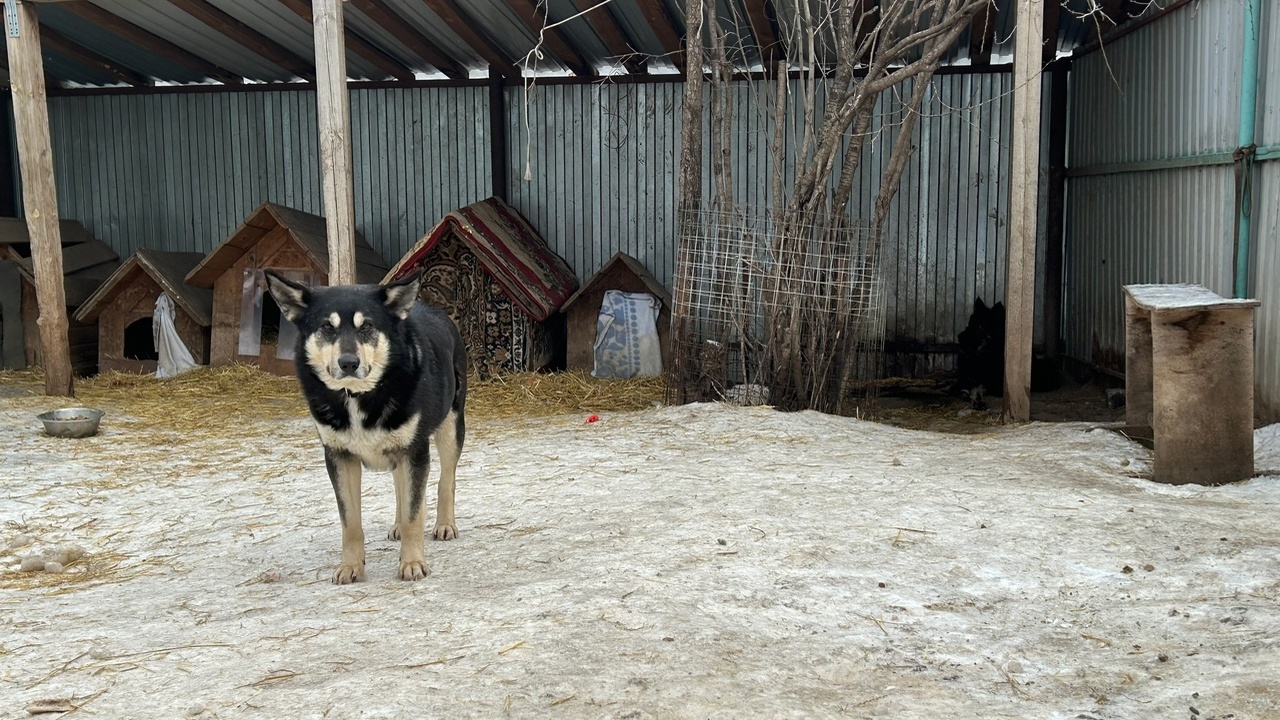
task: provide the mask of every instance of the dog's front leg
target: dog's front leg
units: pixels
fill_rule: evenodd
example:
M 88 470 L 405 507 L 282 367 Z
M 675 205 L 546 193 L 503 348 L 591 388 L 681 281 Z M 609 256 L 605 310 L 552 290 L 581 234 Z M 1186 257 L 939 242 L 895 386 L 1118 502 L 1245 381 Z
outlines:
M 342 585 L 365 580 L 365 553 L 361 511 L 361 486 L 362 468 L 360 460 L 351 454 L 325 447 L 326 466 L 335 492 L 342 529 L 342 549 L 341 562 L 333 577 L 333 582 Z
M 404 580 L 414 581 L 424 578 L 429 572 L 425 561 L 424 546 L 424 521 L 423 512 L 425 488 L 428 470 L 429 456 L 425 450 L 412 457 L 403 459 L 396 463 L 392 470 L 397 504 L 395 529 L 401 543 L 399 576 Z

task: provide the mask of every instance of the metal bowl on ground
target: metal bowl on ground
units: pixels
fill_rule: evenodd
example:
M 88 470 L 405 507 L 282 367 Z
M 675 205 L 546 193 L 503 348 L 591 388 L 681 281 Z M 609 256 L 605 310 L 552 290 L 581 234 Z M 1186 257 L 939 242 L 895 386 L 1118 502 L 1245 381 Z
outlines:
M 81 438 L 95 435 L 98 431 L 101 418 L 105 415 L 104 411 L 95 409 L 78 407 L 56 409 L 36 416 L 43 424 L 46 432 L 51 436 L 69 438 Z

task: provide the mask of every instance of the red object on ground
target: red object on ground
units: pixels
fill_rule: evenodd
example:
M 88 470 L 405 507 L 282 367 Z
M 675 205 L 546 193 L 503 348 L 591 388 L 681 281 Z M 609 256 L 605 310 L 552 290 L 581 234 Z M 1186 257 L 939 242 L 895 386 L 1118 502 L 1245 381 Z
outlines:
M 600 420 L 599 416 L 595 414 L 592 414 L 587 417 L 586 422 L 588 423 L 592 423 L 596 422 Z

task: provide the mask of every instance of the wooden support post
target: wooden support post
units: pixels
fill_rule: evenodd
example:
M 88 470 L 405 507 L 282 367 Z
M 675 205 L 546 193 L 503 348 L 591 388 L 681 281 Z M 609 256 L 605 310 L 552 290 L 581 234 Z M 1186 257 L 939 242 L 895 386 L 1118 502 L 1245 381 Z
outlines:
M 509 190 L 509 183 L 507 157 L 507 111 L 504 78 L 495 72 L 489 77 L 489 111 L 490 115 L 492 195 L 506 201 Z
M 1041 116 L 1041 70 L 1044 0 L 1018 0 L 1015 37 L 1010 213 L 1006 293 L 1007 326 L 1005 348 L 1005 373 L 1004 416 L 1015 421 L 1030 420 L 1030 389 L 1034 315 Z
M 31 241 L 32 258 L 39 316 L 38 322 L 47 395 L 74 396 L 68 334 L 68 317 L 65 293 L 59 221 L 38 19 L 35 7 L 29 3 L 6 0 L 6 20 L 16 20 L 17 37 L 9 29 L 14 23 L 6 22 L 6 38 L 25 215 Z
M 350 114 L 346 67 L 342 0 L 313 0 L 313 22 L 316 68 L 316 85 L 323 205 L 325 211 L 329 256 L 329 285 L 336 285 L 356 283 L 354 193 L 350 140 Z

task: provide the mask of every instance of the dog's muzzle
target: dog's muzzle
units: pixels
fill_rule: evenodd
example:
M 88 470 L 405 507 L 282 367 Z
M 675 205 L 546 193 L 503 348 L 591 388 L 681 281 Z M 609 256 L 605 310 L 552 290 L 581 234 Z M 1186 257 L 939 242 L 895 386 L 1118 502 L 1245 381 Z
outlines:
M 340 372 L 340 377 L 346 377 L 356 375 L 360 367 L 360 358 L 354 354 L 341 354 L 337 360 L 338 368 Z

